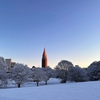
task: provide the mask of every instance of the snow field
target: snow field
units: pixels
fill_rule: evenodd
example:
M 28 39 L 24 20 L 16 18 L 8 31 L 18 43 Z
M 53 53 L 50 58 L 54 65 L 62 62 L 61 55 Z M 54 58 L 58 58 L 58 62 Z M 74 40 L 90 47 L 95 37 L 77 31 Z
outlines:
M 0 100 L 100 100 L 100 81 L 88 82 L 74 83 L 70 83 L 60 84 L 59 81 L 60 80 L 53 79 L 49 80 L 48 85 L 43 85 L 45 84 L 41 82 L 37 88 L 36 83 L 32 83 L 26 84 L 22 87 L 20 88 L 12 88 L 4 89 L 0 89 Z

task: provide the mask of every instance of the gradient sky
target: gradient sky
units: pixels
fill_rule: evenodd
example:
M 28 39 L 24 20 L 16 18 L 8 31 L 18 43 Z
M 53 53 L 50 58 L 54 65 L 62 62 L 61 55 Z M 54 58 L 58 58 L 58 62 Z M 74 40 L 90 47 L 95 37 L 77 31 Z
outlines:
M 5 58 L 10 58 L 13 60 L 12 61 L 21 63 L 26 64 L 30 67 L 35 66 L 40 66 L 41 68 L 41 59 L 44 47 L 46 48 L 46 50 L 48 57 L 49 62 L 49 66 L 53 68 L 62 60 L 66 60 L 71 61 L 74 65 L 78 65 L 82 67 L 87 67 L 91 62 L 100 60 L 100 0 L 0 0 L 0 56 L 2 56 Z

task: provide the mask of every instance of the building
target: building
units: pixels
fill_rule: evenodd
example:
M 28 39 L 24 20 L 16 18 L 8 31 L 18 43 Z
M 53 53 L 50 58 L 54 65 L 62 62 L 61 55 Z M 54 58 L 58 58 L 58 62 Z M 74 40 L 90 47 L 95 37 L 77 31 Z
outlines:
M 11 68 L 13 68 L 15 66 L 16 62 L 11 62 Z
M 11 68 L 11 59 L 6 59 L 6 62 L 8 69 L 9 72 Z
M 17 64 L 14 62 L 13 63 L 11 59 L 6 59 L 6 63 L 8 67 L 8 71 L 10 71 L 11 68 L 15 66 L 13 65 Z
M 42 68 L 44 68 L 48 66 L 48 60 L 45 48 L 44 49 L 42 56 Z

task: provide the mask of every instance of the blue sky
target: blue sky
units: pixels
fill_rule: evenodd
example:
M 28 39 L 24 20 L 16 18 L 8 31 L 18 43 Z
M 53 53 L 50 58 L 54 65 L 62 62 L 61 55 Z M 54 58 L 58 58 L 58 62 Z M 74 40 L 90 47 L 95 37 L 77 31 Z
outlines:
M 41 68 L 41 59 L 44 47 L 45 47 L 47 52 L 49 65 L 53 68 L 58 62 L 62 60 L 66 60 L 71 61 L 74 65 L 78 65 L 82 67 L 87 67 L 91 62 L 100 60 L 100 7 L 100 0 L 0 0 L 0 56 L 2 56 L 5 58 L 12 58 L 12 62 L 13 61 L 21 63 L 26 64 L 30 67 L 34 65 L 35 66 L 40 66 Z

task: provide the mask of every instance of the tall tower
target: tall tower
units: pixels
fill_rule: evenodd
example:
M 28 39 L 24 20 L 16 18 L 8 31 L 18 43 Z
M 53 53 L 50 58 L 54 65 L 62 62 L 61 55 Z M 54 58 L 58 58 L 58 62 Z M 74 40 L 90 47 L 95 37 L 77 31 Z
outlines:
M 48 61 L 46 52 L 45 47 L 42 55 L 42 67 L 44 67 L 44 68 L 48 66 Z

